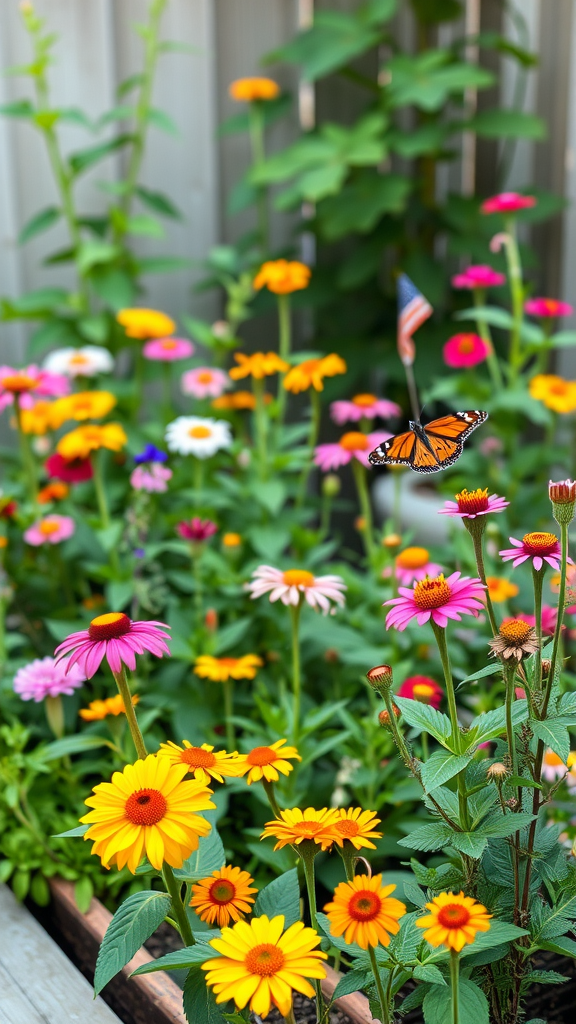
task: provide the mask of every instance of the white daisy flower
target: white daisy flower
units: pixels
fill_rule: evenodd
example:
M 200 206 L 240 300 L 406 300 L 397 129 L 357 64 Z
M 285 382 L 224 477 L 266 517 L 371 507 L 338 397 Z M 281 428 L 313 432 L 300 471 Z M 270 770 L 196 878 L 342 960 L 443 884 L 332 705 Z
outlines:
M 216 454 L 219 450 L 229 448 L 233 442 L 229 424 L 224 421 L 192 416 L 181 416 L 167 425 L 165 435 L 168 448 L 182 455 L 190 454 L 202 459 L 208 458 Z
M 562 761 L 560 757 L 553 751 L 547 747 L 543 758 L 541 775 L 544 779 L 551 783 L 563 778 L 568 773 L 568 765 Z
M 44 361 L 43 368 L 52 373 L 72 377 L 91 377 L 103 373 L 110 373 L 114 366 L 114 360 L 110 352 L 105 347 L 88 345 L 80 348 L 69 347 L 56 350 L 50 353 Z
M 270 602 L 281 600 L 284 605 L 298 605 L 303 598 L 313 608 L 320 608 L 326 615 L 331 609 L 330 600 L 342 606 L 345 602 L 344 592 L 347 588 L 343 579 L 336 575 L 315 576 L 307 570 L 295 569 L 284 571 L 268 565 L 261 565 L 252 573 L 253 581 L 246 586 L 253 599 L 270 592 Z

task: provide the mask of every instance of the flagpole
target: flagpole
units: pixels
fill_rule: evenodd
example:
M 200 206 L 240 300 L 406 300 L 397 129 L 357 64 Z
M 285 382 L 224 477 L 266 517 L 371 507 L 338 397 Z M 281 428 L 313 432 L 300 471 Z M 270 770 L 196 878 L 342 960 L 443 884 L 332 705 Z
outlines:
M 406 377 L 408 390 L 414 421 L 419 422 L 421 411 L 412 363 L 406 362 L 403 361 Z

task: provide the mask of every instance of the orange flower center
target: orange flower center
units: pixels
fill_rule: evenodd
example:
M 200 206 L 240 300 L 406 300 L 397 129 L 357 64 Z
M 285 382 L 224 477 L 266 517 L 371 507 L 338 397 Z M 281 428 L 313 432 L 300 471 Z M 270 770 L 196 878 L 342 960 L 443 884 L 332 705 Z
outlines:
M 236 888 L 229 879 L 219 878 L 214 881 L 210 887 L 209 892 L 209 899 L 220 905 L 224 905 L 231 902 L 234 898 L 236 894 Z
M 334 830 L 344 837 L 354 837 L 358 835 L 360 831 L 360 827 L 356 821 L 352 819 L 343 819 L 335 823 Z
M 376 403 L 377 399 L 375 395 L 365 393 L 354 396 L 352 399 L 353 404 L 363 408 L 370 407 Z
M 323 826 L 321 822 L 312 820 L 304 820 L 294 824 L 290 830 L 297 835 L 307 838 L 313 838 L 318 832 L 322 830 Z
M 167 803 L 164 796 L 158 789 L 145 788 L 131 794 L 125 804 L 125 815 L 134 825 L 149 826 L 156 824 L 164 817 L 167 807 Z
M 474 345 L 473 336 L 464 334 L 460 338 L 458 344 L 458 350 L 460 354 L 471 354 L 474 350 Z
M 283 573 L 283 582 L 288 586 L 294 586 L 311 587 L 314 583 L 315 578 L 313 574 L 305 570 L 292 569 Z
M 218 762 L 215 756 L 212 752 L 204 750 L 200 747 L 193 746 L 184 749 L 180 755 L 180 761 L 187 764 L 192 768 L 202 767 L 203 768 L 212 767 Z
M 281 949 L 271 943 L 262 943 L 252 948 L 245 957 L 244 964 L 247 970 L 252 974 L 260 975 L 264 977 L 274 975 L 283 968 L 285 961 L 285 956 Z
M 370 446 L 366 435 L 358 431 L 345 433 L 341 438 L 339 444 L 346 451 L 352 452 L 355 451 L 364 451 Z
M 270 764 L 279 758 L 277 754 L 272 748 L 266 746 L 261 746 L 253 749 L 247 756 L 248 763 L 254 766 L 262 766 Z
M 239 659 L 233 658 L 219 658 L 217 660 L 219 665 L 225 668 L 231 669 L 235 667 L 238 663 Z
M 555 766 L 564 765 L 564 763 L 560 757 L 550 749 L 544 754 L 544 761 L 547 765 L 551 766 Z
M 413 592 L 413 599 L 418 608 L 425 610 L 431 610 L 440 607 L 450 599 L 451 595 L 451 590 L 442 573 L 439 577 L 431 578 L 427 578 L 417 583 Z
M 499 631 L 501 637 L 509 643 L 514 644 L 521 644 L 526 641 L 531 631 L 530 625 L 519 619 L 510 619 L 502 621 Z
M 107 613 L 94 618 L 91 622 L 88 631 L 91 640 L 101 641 L 119 637 L 129 632 L 131 625 L 131 620 L 123 613 L 114 612 L 116 613 Z
M 69 359 L 69 364 L 76 366 L 83 366 L 91 361 L 85 355 L 78 353 L 79 354 L 72 355 Z
M 413 691 L 412 695 L 414 699 L 424 703 L 428 703 L 430 698 L 434 695 L 434 689 L 430 684 L 422 683 L 418 683 L 413 686 Z
M 39 524 L 39 532 L 45 536 L 50 536 L 59 531 L 59 525 L 57 522 L 46 520 Z
M 487 510 L 489 501 L 487 488 L 483 489 L 479 488 L 469 492 L 465 487 L 461 492 L 456 495 L 456 499 L 458 506 L 458 510 L 463 513 L 476 514 Z
M 405 550 L 398 554 L 395 560 L 396 566 L 405 569 L 418 569 L 423 567 L 429 562 L 429 551 L 422 547 L 415 546 L 406 548 Z
M 361 922 L 371 921 L 375 919 L 381 911 L 382 903 L 380 896 L 376 893 L 370 890 L 359 890 L 353 894 L 348 903 L 348 912 L 351 918 L 356 921 Z
M 213 379 L 213 374 L 209 371 L 203 371 L 197 375 L 197 380 L 199 383 L 206 384 L 210 383 Z
M 205 439 L 211 436 L 212 432 L 210 428 L 202 425 L 198 425 L 189 429 L 188 434 L 190 437 L 198 439 Z
M 554 551 L 558 543 L 557 538 L 554 534 L 547 532 L 535 532 L 526 534 L 523 538 L 523 543 L 526 549 L 532 553 L 542 555 L 550 554 Z
M 467 925 L 471 916 L 470 911 L 466 907 L 459 904 L 448 904 L 440 909 L 438 916 L 438 922 L 444 927 L 448 929 L 458 929 Z
M 165 350 L 173 350 L 177 347 L 177 343 L 175 340 L 167 338 L 168 339 L 163 339 L 160 343 L 162 348 Z
M 21 393 L 32 390 L 38 386 L 38 380 L 22 373 L 17 373 L 3 377 L 0 381 L 0 383 L 6 391 L 14 393 Z
M 569 389 L 567 383 L 559 379 L 558 381 L 548 385 L 549 392 L 550 394 L 563 397 L 568 394 Z

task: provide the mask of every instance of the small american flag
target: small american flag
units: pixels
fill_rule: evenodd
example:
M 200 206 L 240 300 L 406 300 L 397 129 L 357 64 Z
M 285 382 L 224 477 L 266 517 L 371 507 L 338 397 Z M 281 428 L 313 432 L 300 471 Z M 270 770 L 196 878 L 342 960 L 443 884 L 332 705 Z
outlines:
M 406 274 L 400 274 L 397 284 L 398 304 L 398 330 L 397 345 L 400 358 L 405 367 L 413 364 L 415 357 L 415 347 L 412 335 L 432 314 L 433 310 L 429 303 Z

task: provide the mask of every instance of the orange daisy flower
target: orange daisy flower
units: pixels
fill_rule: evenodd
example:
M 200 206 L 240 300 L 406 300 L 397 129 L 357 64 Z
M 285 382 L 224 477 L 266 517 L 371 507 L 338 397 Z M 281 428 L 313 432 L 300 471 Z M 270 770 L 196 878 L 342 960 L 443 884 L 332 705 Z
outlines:
M 279 772 L 286 776 L 292 771 L 294 766 L 290 764 L 290 760 L 302 760 L 295 747 L 285 747 L 286 739 L 281 739 L 268 746 L 261 746 L 253 748 L 248 754 L 238 756 L 239 775 L 247 775 L 247 785 L 264 779 L 269 782 L 276 782 L 279 778 Z
M 118 716 L 125 712 L 124 702 L 122 697 L 119 693 L 111 697 L 101 700 L 95 700 L 89 703 L 88 707 L 79 710 L 79 716 L 86 721 L 93 721 L 102 720 L 109 716 Z M 131 698 L 133 706 L 139 703 L 139 696 L 135 694 Z
M 330 921 L 330 933 L 337 937 L 344 934 L 346 944 L 355 943 L 363 949 L 380 945 L 388 946 L 390 942 L 390 935 L 396 935 L 400 929 L 399 920 L 406 912 L 406 905 L 389 895 L 396 889 L 395 885 L 382 886 L 382 874 L 373 876 L 357 875 L 349 882 L 342 882 L 335 888 L 333 901 L 325 905 L 324 909 Z
M 257 352 L 250 355 L 236 352 L 233 357 L 239 365 L 230 369 L 229 375 L 232 379 L 237 380 L 250 376 L 261 381 L 265 376 L 269 376 L 280 372 L 284 373 L 290 369 L 289 364 L 282 359 L 275 352 Z
M 462 891 L 458 894 L 444 892 L 435 897 L 426 906 L 431 913 L 416 920 L 417 926 L 424 929 L 424 937 L 434 948 L 442 945 L 459 953 L 465 945 L 473 942 L 478 931 L 487 932 L 490 927 L 490 915 L 482 904 L 478 903 L 471 897 L 466 897 Z
M 381 820 L 376 817 L 376 812 L 356 807 L 357 808 L 339 809 L 340 818 L 333 825 L 334 840 L 339 846 L 343 846 L 345 841 L 350 842 L 357 851 L 363 848 L 377 849 L 375 845 L 370 840 L 374 838 L 378 839 L 382 837 L 382 833 L 374 830 Z
M 333 353 L 322 358 L 305 360 L 291 369 L 287 374 L 283 383 L 286 390 L 296 394 L 309 389 L 313 387 L 318 393 L 324 389 L 324 378 L 346 373 L 348 364 L 338 355 Z
M 214 752 L 214 746 L 207 744 L 200 746 L 193 746 L 188 740 L 183 740 L 183 745 L 179 746 L 171 741 L 161 744 L 157 755 L 169 757 L 173 764 L 186 764 L 190 775 L 207 785 L 211 778 L 223 784 L 224 776 L 236 777 L 240 774 L 238 754 L 234 753 L 229 753 L 223 750 Z
M 281 817 L 266 823 L 261 839 L 274 836 L 278 841 L 273 849 L 277 850 L 289 845 L 298 845 L 305 840 L 309 840 L 315 843 L 325 850 L 331 847 L 335 839 L 333 827 L 334 823 L 339 820 L 339 812 L 335 809 L 324 808 L 320 810 L 309 807 L 303 811 L 299 808 L 281 810 Z
M 230 85 L 228 90 L 231 98 L 238 102 L 269 101 L 274 99 L 280 94 L 280 88 L 275 81 L 266 77 L 259 77 L 246 77 L 235 80 Z
M 254 679 L 258 668 L 263 665 L 262 659 L 254 654 L 248 654 L 238 658 L 218 658 L 208 655 L 201 655 L 195 660 L 194 673 L 200 677 L 209 679 L 215 682 L 226 682 L 232 679 L 236 680 L 245 679 Z
M 267 261 L 261 267 L 253 282 L 253 286 L 257 290 L 266 287 L 276 295 L 286 295 L 298 290 L 304 289 L 308 286 L 311 275 L 311 270 L 307 265 L 297 261 L 288 261 L 284 258 L 272 261 Z
M 207 877 L 192 885 L 192 897 L 189 905 L 194 908 L 200 919 L 211 925 L 215 923 L 221 928 L 227 926 L 231 920 L 236 922 L 252 911 L 251 905 L 255 902 L 253 894 L 259 890 L 252 887 L 254 881 L 248 872 L 232 866 L 224 866 L 220 869 L 213 871 L 211 876 Z

